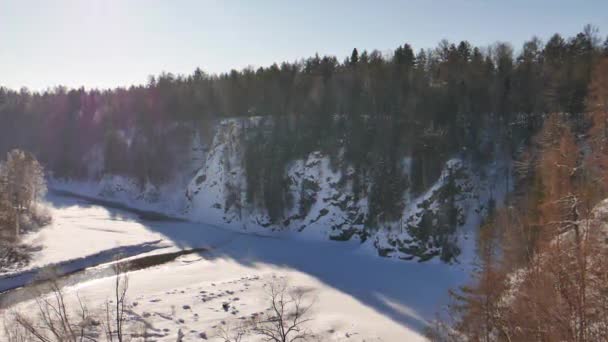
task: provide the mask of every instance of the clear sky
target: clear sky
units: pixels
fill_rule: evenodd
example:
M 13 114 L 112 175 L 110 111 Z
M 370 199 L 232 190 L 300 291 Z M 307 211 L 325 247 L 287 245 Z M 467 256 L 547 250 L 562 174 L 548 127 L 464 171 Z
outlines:
M 244 0 L 240 1 L 202 0 L 194 1 L 176 0 L 0 0 L 0 84 L 15 89 L 25 86 L 37 90 L 61 84 L 73 87 L 81 86 L 106 88 L 146 82 L 149 75 L 166 71 L 178 74 L 189 74 L 198 66 L 211 74 L 251 66 L 267 66 L 274 62 L 291 61 L 317 53 L 335 55 L 341 60 L 354 48 L 386 51 L 408 41 L 415 49 L 433 47 L 443 38 L 455 41 L 465 39 L 476 45 L 486 45 L 498 40 L 512 42 L 517 50 L 523 41 L 535 35 L 545 40 L 556 31 L 568 36 L 580 31 L 586 23 L 597 25 L 603 38 L 608 32 L 608 0 L 442 0 L 383 1 L 333 0 Z

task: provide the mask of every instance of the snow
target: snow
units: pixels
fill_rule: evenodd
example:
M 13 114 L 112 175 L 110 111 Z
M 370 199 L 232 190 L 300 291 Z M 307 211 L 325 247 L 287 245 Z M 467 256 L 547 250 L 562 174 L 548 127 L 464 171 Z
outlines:
M 158 341 L 175 341 L 179 328 L 186 336 L 185 340 L 200 340 L 197 334 L 204 332 L 211 337 L 222 320 L 230 324 L 241 317 L 266 310 L 263 285 L 277 277 L 287 279 L 290 285 L 310 289 L 315 299 L 313 319 L 309 328 L 323 336 L 322 341 L 412 341 L 425 340 L 420 333 L 447 301 L 447 290 L 463 283 L 469 273 L 466 265 L 410 263 L 367 255 L 359 244 L 293 238 L 288 235 L 264 236 L 195 223 L 159 221 L 139 221 L 135 215 L 114 209 L 106 209 L 77 200 L 50 196 L 55 224 L 27 237 L 28 241 L 40 243 L 43 247 L 30 267 L 76 260 L 94 261 L 90 256 L 122 246 L 132 246 L 156 241 L 171 250 L 204 247 L 210 251 L 180 257 L 172 262 L 129 273 L 129 300 L 138 304 L 132 308 L 135 314 L 145 316 L 161 336 Z M 111 277 L 81 282 L 65 289 L 67 296 L 77 293 L 93 308 L 100 308 L 104 300 L 109 296 Z M 238 312 L 233 314 L 222 309 L 223 301 L 229 301 Z M 26 311 L 33 303 L 27 301 L 16 306 Z
M 127 213 L 111 212 L 101 207 L 88 204 L 84 201 L 53 197 L 53 205 L 49 207 L 54 221 L 48 226 L 36 233 L 25 236 L 24 243 L 31 245 L 43 245 L 44 249 L 37 254 L 28 267 L 32 268 L 44 266 L 95 254 L 104 251 L 123 246 L 132 246 L 161 241 L 165 239 L 163 235 L 148 229 L 144 224 L 137 222 L 135 216 Z M 87 219 L 82 218 L 83 212 Z
M 196 221 L 233 226 L 229 223 L 240 221 L 240 213 L 227 210 L 231 208 L 225 208 L 228 188 L 233 187 L 238 191 L 240 199 L 237 204 L 243 204 L 244 194 L 244 171 L 240 163 L 241 159 L 240 153 L 244 148 L 241 143 L 243 124 L 240 120 L 222 120 L 213 141 L 211 148 L 204 163 L 189 183 L 185 195 L 190 201 L 185 209 L 189 218 Z M 240 224 L 237 229 L 241 228 Z
M 90 255 L 84 255 L 78 258 L 62 260 L 54 263 L 47 263 L 42 267 L 32 267 L 30 266 L 18 271 L 0 276 L 0 292 L 11 290 L 36 281 L 65 275 L 91 267 L 115 261 L 117 257 L 126 258 L 133 256 L 168 247 L 161 244 L 161 240 L 145 243 L 113 248 Z M 46 258 L 42 257 L 38 258 L 38 263 Z M 55 258 L 58 253 L 54 253 Z
M 212 336 L 215 330 L 212 326 L 221 325 L 222 320 L 233 326 L 242 317 L 248 317 L 255 313 L 263 312 L 266 306 L 263 284 L 273 281 L 273 277 L 284 277 L 289 283 L 305 288 L 312 289 L 314 303 L 313 310 L 314 323 L 309 327 L 312 331 L 323 334 L 330 330 L 334 330 L 327 340 L 342 340 L 347 334 L 355 336 L 354 341 L 366 339 L 388 341 L 419 341 L 424 340 L 418 333 L 387 318 L 375 310 L 362 304 L 352 297 L 328 286 L 313 277 L 300 272 L 269 265 L 261 265 L 251 268 L 244 268 L 242 264 L 230 259 L 221 259 L 213 262 L 204 260 L 187 263 L 180 261 L 150 270 L 134 272 L 130 274 L 130 292 L 138 295 L 132 296 L 130 300 L 138 303 L 134 311 L 143 316 L 145 312 L 151 314 L 148 320 L 156 330 L 169 329 L 169 335 L 161 341 L 174 341 L 178 327 L 186 334 L 186 338 L 195 340 L 200 331 Z M 77 287 L 79 294 L 88 301 L 101 302 L 112 293 L 99 290 L 111 288 L 112 279 L 103 279 L 91 285 L 82 285 Z M 231 304 L 227 313 L 221 306 L 226 302 Z M 390 303 L 390 299 L 380 297 L 382 301 Z M 179 323 L 180 318 L 185 323 Z
M 184 182 L 181 177 L 177 177 L 171 182 L 158 187 L 148 182 L 141 187 L 136 180 L 128 177 L 117 175 L 105 175 L 97 181 L 73 180 L 68 180 L 52 179 L 49 183 L 49 188 L 55 190 L 72 192 L 91 197 L 106 199 L 125 204 L 144 210 L 152 210 L 174 215 L 181 213 L 186 205 L 186 199 L 183 192 Z
M 457 204 L 463 215 L 464 223 L 450 238 L 464 253 L 458 258 L 467 264 L 474 256 L 474 240 L 476 228 L 486 214 L 487 203 L 492 197 L 499 206 L 505 196 L 504 186 L 506 178 L 502 172 L 508 164 L 502 161 L 508 159 L 496 150 L 494 164 L 485 166 L 480 170 L 473 170 L 470 162 L 456 157 L 446 162 L 440 177 L 421 194 L 414 194 L 407 190 L 402 194 L 403 209 L 401 219 L 368 229 L 363 224 L 368 213 L 368 197 L 354 199 L 350 177 L 352 166 L 344 165 L 339 152 L 337 159 L 332 161 L 328 155 L 317 151 L 290 162 L 285 169 L 285 175 L 290 180 L 289 192 L 294 205 L 284 213 L 284 219 L 272 224 L 264 209 L 246 202 L 246 175 L 242 164 L 245 139 L 249 130 L 263 129 L 272 123 L 262 117 L 246 119 L 224 119 L 217 123 L 212 139 L 204 139 L 197 130 L 192 135 L 190 148 L 181 159 L 179 170 L 168 185 L 157 186 L 147 183 L 142 185 L 132 179 L 117 175 L 105 175 L 96 181 L 94 177 L 87 181 L 52 181 L 49 187 L 122 203 L 134 208 L 160 212 L 210 226 L 216 226 L 237 231 L 280 236 L 297 236 L 297 239 L 323 241 L 332 239 L 349 240 L 349 244 L 358 245 L 364 240 L 359 252 L 395 258 L 410 259 L 415 262 L 422 256 L 407 254 L 414 250 L 426 250 L 428 255 L 438 252 L 440 247 L 429 248 L 408 233 L 408 227 L 416 227 L 424 210 L 437 210 L 438 203 L 434 197 L 440 193 L 453 169 L 463 170 L 468 180 L 461 182 L 468 188 L 460 196 Z M 303 215 L 299 212 L 303 185 L 308 185 L 306 192 L 312 200 L 309 211 Z M 407 177 L 413 161 L 405 156 L 401 162 Z M 208 148 L 202 140 L 212 140 Z M 441 262 L 438 257 L 433 257 L 430 262 Z M 421 206 L 428 201 L 428 207 Z M 331 164 L 339 164 L 336 169 Z

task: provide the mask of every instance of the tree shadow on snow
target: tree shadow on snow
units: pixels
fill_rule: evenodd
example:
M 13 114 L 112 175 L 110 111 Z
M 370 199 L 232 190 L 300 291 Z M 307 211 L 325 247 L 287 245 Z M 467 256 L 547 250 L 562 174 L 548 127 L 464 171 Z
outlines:
M 209 251 L 200 254 L 206 258 L 228 258 L 247 266 L 255 268 L 257 264 L 267 264 L 294 269 L 314 277 L 331 287 L 352 297 L 397 322 L 415 331 L 422 332 L 427 325 L 448 302 L 448 289 L 459 286 L 466 280 L 468 272 L 464 266 L 438 263 L 422 263 L 383 258 L 363 251 L 358 243 L 329 241 L 317 241 L 250 234 L 245 231 L 236 231 L 209 224 L 185 222 L 164 215 L 156 216 L 156 220 L 146 220 L 141 211 L 112 203 L 110 207 L 96 199 L 49 196 L 51 203 L 58 207 L 103 205 L 108 210 L 111 217 L 124 217 L 131 220 L 137 220 L 151 231 L 160 233 L 180 247 L 187 249 L 204 248 Z

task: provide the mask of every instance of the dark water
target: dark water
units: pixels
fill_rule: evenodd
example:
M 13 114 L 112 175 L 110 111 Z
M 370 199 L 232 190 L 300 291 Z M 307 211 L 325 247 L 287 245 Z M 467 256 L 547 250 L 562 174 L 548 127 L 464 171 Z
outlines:
M 116 269 L 118 268 L 126 272 L 139 270 L 164 264 L 173 261 L 180 256 L 197 253 L 204 256 L 207 250 L 203 248 L 199 248 L 167 253 L 145 256 L 98 266 L 92 267 L 59 277 L 38 281 L 20 288 L 0 293 L 0 308 L 5 308 L 21 302 L 33 299 L 37 296 L 51 292 L 53 282 L 60 288 L 77 284 L 83 282 L 115 275 Z

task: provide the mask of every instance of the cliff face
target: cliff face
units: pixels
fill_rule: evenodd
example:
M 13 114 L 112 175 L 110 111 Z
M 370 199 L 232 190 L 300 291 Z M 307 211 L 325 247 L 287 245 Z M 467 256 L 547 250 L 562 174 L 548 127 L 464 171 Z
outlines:
M 493 205 L 501 203 L 508 190 L 510 163 L 498 159 L 474 168 L 473 163 L 461 158 L 453 158 L 444 163 L 440 176 L 428 188 L 415 192 L 406 189 L 401 198 L 399 218 L 370 224 L 368 206 L 370 186 L 364 183 L 364 195 L 354 196 L 352 175 L 354 171 L 339 155 L 333 159 L 319 151 L 310 153 L 304 158 L 293 160 L 287 164 L 283 173 L 288 185 L 285 210 L 280 220 L 271 220 L 263 205 L 248 203 L 246 170 L 243 163 L 248 134 L 272 124 L 266 119 L 260 118 L 222 120 L 218 123 L 212 139 L 204 139 L 193 133 L 191 146 L 183 158 L 185 162 L 171 182 L 162 186 L 142 185 L 131 179 L 114 175 L 103 175 L 100 181 L 88 182 L 86 186 L 76 183 L 54 183 L 55 187 L 71 188 L 78 192 L 85 191 L 92 195 L 108 198 L 135 206 L 177 214 L 191 220 L 237 230 L 281 234 L 290 234 L 309 239 L 347 241 L 361 244 L 362 248 L 380 256 L 419 261 L 438 260 L 449 262 L 467 259 L 474 254 L 474 234 L 482 219 Z M 412 159 L 404 157 L 402 165 L 405 178 L 409 179 Z
M 402 198 L 402 210 L 400 219 L 373 225 L 366 224 L 368 212 L 368 196 L 358 197 L 353 194 L 351 178 L 352 169 L 338 158 L 337 162 L 321 152 L 310 153 L 304 158 L 293 161 L 285 168 L 290 202 L 280 222 L 272 222 L 264 210 L 245 201 L 246 187 L 245 171 L 241 161 L 244 141 L 243 136 L 251 126 L 251 121 L 227 120 L 219 124 L 207 157 L 186 188 L 187 205 L 184 212 L 194 220 L 229 226 L 237 229 L 278 231 L 298 234 L 309 238 L 358 241 L 383 256 L 422 261 L 436 258 L 446 261 L 453 261 L 472 252 L 468 243 L 473 241 L 475 230 L 491 206 L 501 202 L 507 190 L 508 164 L 497 160 L 484 167 L 475 169 L 466 161 L 455 158 L 446 162 L 439 178 L 427 189 L 417 194 L 406 190 Z M 409 171 L 410 160 L 406 157 L 403 163 L 406 176 Z

